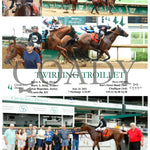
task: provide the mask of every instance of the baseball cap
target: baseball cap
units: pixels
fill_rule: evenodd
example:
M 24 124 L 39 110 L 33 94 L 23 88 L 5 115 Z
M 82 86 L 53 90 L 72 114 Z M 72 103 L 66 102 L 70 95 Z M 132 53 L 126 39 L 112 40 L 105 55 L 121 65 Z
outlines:
M 27 45 L 29 46 L 33 46 L 34 48 L 34 43 L 30 42 L 29 41 Z
M 36 29 L 34 28 L 38 29 L 38 27 L 37 26 L 33 26 L 32 29 Z

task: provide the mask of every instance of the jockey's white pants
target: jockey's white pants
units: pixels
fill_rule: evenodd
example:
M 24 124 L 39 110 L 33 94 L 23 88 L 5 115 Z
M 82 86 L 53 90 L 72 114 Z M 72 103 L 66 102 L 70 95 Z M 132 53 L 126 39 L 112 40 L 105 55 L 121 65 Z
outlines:
M 106 127 L 101 128 L 99 127 L 94 130 L 98 131 L 102 131 L 106 129 Z

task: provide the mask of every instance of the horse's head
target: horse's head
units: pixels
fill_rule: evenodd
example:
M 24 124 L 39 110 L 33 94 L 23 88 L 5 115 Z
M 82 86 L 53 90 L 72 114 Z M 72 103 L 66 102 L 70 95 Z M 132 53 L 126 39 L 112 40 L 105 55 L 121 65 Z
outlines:
M 4 62 L 6 64 L 10 64 L 12 59 L 17 56 L 16 44 L 15 40 L 14 43 L 10 43 L 7 49 L 7 51 Z
M 84 122 L 80 128 L 80 131 L 86 131 L 87 129 L 87 124 L 85 123 Z
M 72 28 L 72 24 L 69 28 L 68 32 L 68 36 L 69 34 L 72 38 L 73 37 L 77 38 L 77 35 L 75 30 L 73 26 Z
M 16 7 L 17 9 L 21 8 L 22 5 L 22 1 L 21 0 L 17 0 L 16 3 Z
M 125 32 L 122 28 L 117 25 L 117 29 L 118 35 L 125 37 L 128 37 L 128 33 Z

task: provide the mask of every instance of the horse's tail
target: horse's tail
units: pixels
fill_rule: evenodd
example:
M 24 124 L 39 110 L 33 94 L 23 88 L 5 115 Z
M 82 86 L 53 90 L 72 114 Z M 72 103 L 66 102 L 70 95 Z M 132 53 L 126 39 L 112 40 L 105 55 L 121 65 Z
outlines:
M 73 38 L 69 40 L 68 40 L 64 46 L 62 47 L 66 48 L 64 47 L 69 47 L 73 46 L 76 42 L 74 38 Z

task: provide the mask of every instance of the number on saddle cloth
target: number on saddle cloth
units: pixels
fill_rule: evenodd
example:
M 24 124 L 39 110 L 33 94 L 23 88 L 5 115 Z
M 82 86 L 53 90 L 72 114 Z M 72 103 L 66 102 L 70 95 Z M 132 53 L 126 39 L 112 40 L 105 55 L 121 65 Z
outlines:
M 27 2 L 27 6 L 28 4 L 31 8 L 31 10 L 32 8 L 34 13 L 36 16 L 38 11 L 36 5 L 32 2 Z
M 98 43 L 100 41 L 97 40 L 98 36 L 98 34 L 94 33 L 92 33 L 92 40 Z
M 36 16 L 38 11 L 37 8 L 33 2 L 32 4 L 33 10 L 35 14 Z
M 105 129 L 104 131 L 103 129 L 103 137 L 105 137 L 109 136 L 109 129 Z

